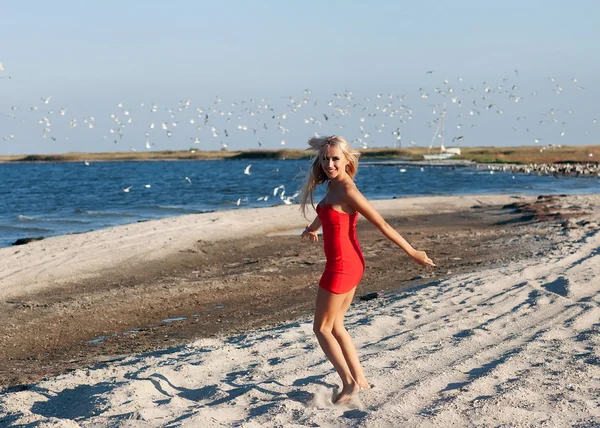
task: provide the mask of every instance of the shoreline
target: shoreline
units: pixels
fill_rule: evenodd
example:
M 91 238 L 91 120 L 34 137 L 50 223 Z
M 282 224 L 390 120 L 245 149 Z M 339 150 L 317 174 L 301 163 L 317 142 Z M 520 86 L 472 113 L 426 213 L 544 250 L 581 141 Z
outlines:
M 139 220 L 134 219 L 130 222 L 124 222 L 118 225 L 94 228 L 84 231 L 70 231 L 46 236 L 38 234 L 32 234 L 15 237 L 13 241 L 4 246 L 0 245 L 0 250 L 11 248 L 18 248 L 24 245 L 29 245 L 33 242 L 46 240 L 59 237 L 66 236 L 78 235 L 110 229 L 114 227 L 120 227 L 153 221 L 157 221 L 171 219 L 191 215 L 211 214 L 223 212 L 239 211 L 233 208 L 226 210 L 208 210 L 193 214 L 174 214 L 167 217 Z M 501 197 L 513 195 L 520 195 L 524 197 L 534 197 L 541 192 L 535 192 L 533 193 L 509 193 L 467 194 L 447 195 L 442 197 L 451 198 L 455 196 L 476 197 L 480 196 L 493 197 Z M 493 165 L 486 167 L 491 171 L 498 171 L 505 172 L 506 165 Z M 238 210 L 240 211 L 282 207 L 282 205 L 274 205 L 270 206 L 257 208 L 242 208 Z M 396 197 L 390 200 L 413 198 L 420 198 L 439 197 L 437 196 L 427 196 L 416 196 Z M 585 174 L 577 175 L 577 178 L 597 178 L 587 173 Z M 558 195 L 565 194 L 565 192 L 558 192 L 554 193 L 545 193 L 549 195 Z M 586 195 L 589 193 L 566 193 L 570 195 Z M 479 169 L 481 165 L 474 164 L 473 166 L 469 165 L 468 167 Z M 371 201 L 385 201 L 389 199 L 371 199 Z M 292 204 L 291 207 L 298 207 L 298 204 Z M 396 163 L 392 164 L 385 164 L 385 166 L 396 165 Z M 562 174 L 565 176 L 574 177 L 573 175 Z M 512 171 L 515 172 L 524 173 L 524 171 Z M 451 167 L 463 167 L 462 165 Z M 597 176 L 600 177 L 600 169 Z M 441 166 L 446 168 L 446 165 Z
M 0 248 L 0 299 L 9 297 L 11 289 L 20 288 L 21 293 L 35 292 L 46 283 L 78 281 L 98 275 L 109 266 L 120 264 L 125 266 L 140 262 L 152 262 L 181 251 L 187 251 L 198 242 L 206 241 L 211 242 L 278 232 L 303 227 L 307 221 L 299 214 L 299 205 L 281 205 L 273 207 L 255 208 L 241 210 L 229 210 L 170 217 L 127 224 L 75 234 L 53 236 L 23 245 Z M 399 209 L 404 215 L 450 212 L 476 205 L 501 205 L 510 203 L 517 199 L 530 202 L 536 199 L 536 195 L 478 194 L 474 195 L 409 197 L 386 200 L 371 200 L 372 205 L 384 216 L 396 214 Z

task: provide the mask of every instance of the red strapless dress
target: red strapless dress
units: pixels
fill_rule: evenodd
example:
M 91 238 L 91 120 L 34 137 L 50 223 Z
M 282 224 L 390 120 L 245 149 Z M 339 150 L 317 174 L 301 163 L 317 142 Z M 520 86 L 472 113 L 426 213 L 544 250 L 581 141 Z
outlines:
M 326 257 L 326 267 L 319 283 L 320 287 L 333 293 L 343 294 L 348 292 L 358 285 L 363 275 L 365 266 L 364 259 L 356 234 L 356 225 L 358 217 L 358 212 L 352 215 L 334 210 L 329 203 L 322 207 L 318 205 L 316 210 L 322 225 L 324 245 L 324 250 Z

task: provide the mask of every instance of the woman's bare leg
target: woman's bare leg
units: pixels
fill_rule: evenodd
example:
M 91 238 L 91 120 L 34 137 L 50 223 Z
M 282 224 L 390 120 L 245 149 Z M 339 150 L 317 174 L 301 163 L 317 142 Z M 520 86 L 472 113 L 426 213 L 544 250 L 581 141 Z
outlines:
M 345 299 L 342 305 L 341 310 L 334 322 L 332 333 L 338 342 L 350 371 L 354 379 L 361 389 L 368 389 L 370 386 L 365 376 L 361 365 L 360 364 L 356 349 L 351 337 L 345 328 L 344 323 L 344 317 L 352 301 L 354 295 L 355 289 L 354 289 L 345 295 Z
M 346 360 L 344 353 L 338 341 L 332 332 L 334 324 L 342 311 L 347 295 L 342 293 L 342 295 L 329 292 L 319 287 L 317 295 L 313 329 L 321 347 L 327 357 L 334 367 L 341 379 L 343 384 L 342 391 L 335 402 L 340 402 L 347 401 L 350 397 L 350 395 L 358 391 L 360 387 L 354 378 Z

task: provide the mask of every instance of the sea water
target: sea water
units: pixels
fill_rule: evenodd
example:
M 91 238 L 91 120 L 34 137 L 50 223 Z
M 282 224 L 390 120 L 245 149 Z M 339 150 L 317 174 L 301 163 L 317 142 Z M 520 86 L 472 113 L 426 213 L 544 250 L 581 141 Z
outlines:
M 152 219 L 218 210 L 232 210 L 280 205 L 299 190 L 309 165 L 307 160 L 212 160 L 208 161 L 152 161 L 69 163 L 0 163 L 0 247 L 10 246 L 17 238 L 61 235 L 81 232 Z M 496 171 L 491 175 L 488 169 L 383 165 L 378 163 L 359 166 L 356 184 L 368 199 L 387 199 L 406 196 L 521 193 L 534 194 L 557 194 L 596 193 L 600 191 L 600 177 L 585 177 L 543 176 Z M 324 189 L 321 185 L 316 194 L 316 202 L 324 195 Z M 249 174 L 243 173 L 250 163 Z

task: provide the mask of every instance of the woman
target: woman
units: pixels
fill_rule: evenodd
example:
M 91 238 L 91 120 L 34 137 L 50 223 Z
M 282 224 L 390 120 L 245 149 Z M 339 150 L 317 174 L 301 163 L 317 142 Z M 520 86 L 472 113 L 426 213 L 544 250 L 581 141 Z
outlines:
M 372 223 L 389 239 L 401 248 L 416 262 L 424 266 L 436 266 L 424 251 L 417 251 L 383 219 L 356 187 L 353 179 L 357 171 L 359 152 L 352 149 L 344 138 L 338 136 L 311 138 L 308 143 L 317 153 L 305 180 L 300 198 L 302 214 L 306 217 L 306 207 L 309 199 L 314 208 L 313 192 L 317 185 L 327 182 L 326 196 L 316 207 L 317 217 L 302 233 L 302 238 L 307 238 L 312 242 L 318 242 L 318 229 L 323 226 L 324 248 L 327 260 L 325 270 L 321 278 L 317 295 L 313 329 L 320 345 L 342 380 L 343 387 L 335 402 L 340 403 L 349 401 L 352 395 L 361 389 L 370 387 L 361 367 L 355 347 L 350 336 L 344 326 L 344 316 L 352 301 L 355 291 L 364 271 L 364 259 L 356 235 L 356 221 L 359 213 Z

